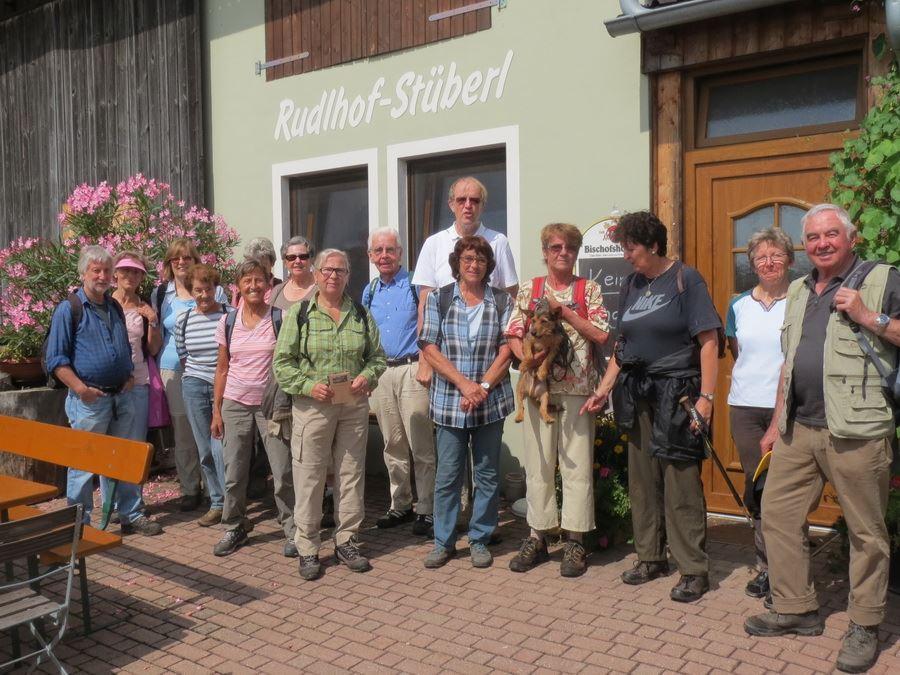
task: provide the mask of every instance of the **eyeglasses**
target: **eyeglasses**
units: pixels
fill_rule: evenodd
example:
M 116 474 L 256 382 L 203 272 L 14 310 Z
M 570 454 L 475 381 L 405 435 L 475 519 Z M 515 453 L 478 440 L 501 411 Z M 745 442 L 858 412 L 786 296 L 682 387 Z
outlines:
M 284 259 L 288 262 L 292 262 L 299 259 L 299 260 L 304 261 L 309 260 L 311 254 L 307 253 L 301 253 L 299 254 L 285 254 Z
M 195 261 L 194 257 L 190 255 L 180 255 L 171 257 L 168 262 L 185 262 L 183 261 L 191 262 Z
M 323 276 L 327 277 L 331 277 L 333 275 L 340 277 L 346 276 L 349 272 L 349 270 L 345 268 L 324 267 L 319 270 Z
M 376 255 L 380 255 L 385 254 L 392 255 L 398 252 L 400 250 L 396 247 L 379 247 L 375 248 L 369 249 L 369 252 Z
M 475 206 L 480 205 L 482 201 L 482 197 L 469 197 L 461 196 L 459 197 L 455 197 L 454 201 L 458 205 L 463 206 L 468 202 Z
M 580 247 L 572 245 L 564 244 L 554 244 L 546 247 L 552 254 L 558 255 L 565 250 L 573 253 L 577 253 Z
M 487 259 L 481 256 L 461 256 L 460 259 L 460 263 L 466 266 L 471 266 L 475 265 L 482 266 L 487 266 L 488 262 Z
M 787 256 L 784 254 L 773 254 L 771 255 L 754 257 L 754 265 L 758 267 L 766 264 L 770 262 L 775 265 L 784 265 L 787 261 Z

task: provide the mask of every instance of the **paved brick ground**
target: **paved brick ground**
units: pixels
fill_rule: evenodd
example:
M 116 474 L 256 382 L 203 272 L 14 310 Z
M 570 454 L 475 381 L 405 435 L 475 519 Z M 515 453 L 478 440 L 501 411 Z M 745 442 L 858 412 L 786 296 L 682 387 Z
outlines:
M 671 576 L 637 588 L 623 586 L 617 577 L 636 560 L 628 545 L 591 557 L 588 573 L 575 581 L 558 577 L 560 550 L 556 546 L 550 562 L 525 575 L 515 575 L 506 568 L 526 527 L 504 511 L 501 517 L 503 542 L 494 547 L 495 567 L 474 571 L 464 555 L 442 569 L 428 572 L 421 566 L 430 544 L 412 537 L 408 526 L 390 532 L 374 530 L 374 519 L 386 509 L 386 484 L 370 478 L 368 514 L 361 542 L 375 569 L 361 576 L 334 564 L 329 545 L 323 552 L 327 565 L 324 577 L 315 583 L 298 579 L 295 561 L 281 557 L 281 538 L 266 504 L 253 504 L 252 544 L 223 559 L 210 555 L 219 531 L 200 528 L 166 503 L 153 507 L 166 532 L 157 538 L 129 537 L 123 547 L 88 561 L 96 631 L 83 638 L 78 618 L 57 653 L 72 670 L 87 672 L 364 672 L 459 673 L 556 671 L 561 672 L 809 673 L 830 671 L 848 621 L 844 608 L 848 588 L 843 571 L 830 571 L 824 554 L 816 565 L 827 630 L 821 638 L 747 638 L 741 626 L 745 616 L 761 609 L 760 603 L 742 594 L 753 558 L 746 526 L 725 522 L 710 522 L 713 591 L 695 605 L 671 603 L 667 593 L 677 579 Z M 892 607 L 880 634 L 882 653 L 872 673 L 900 673 L 900 598 L 891 595 Z M 166 499 L 174 490 L 171 480 L 156 484 L 155 496 Z M 9 655 L 9 637 L 0 638 L 0 655 Z

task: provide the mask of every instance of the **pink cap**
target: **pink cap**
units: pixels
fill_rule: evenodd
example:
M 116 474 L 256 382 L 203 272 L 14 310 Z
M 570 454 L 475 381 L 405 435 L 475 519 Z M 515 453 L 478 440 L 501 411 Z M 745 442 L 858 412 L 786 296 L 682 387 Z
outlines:
M 146 274 L 146 268 L 140 261 L 135 259 L 131 257 L 123 257 L 115 266 L 116 269 L 123 268 L 132 268 L 140 270 Z

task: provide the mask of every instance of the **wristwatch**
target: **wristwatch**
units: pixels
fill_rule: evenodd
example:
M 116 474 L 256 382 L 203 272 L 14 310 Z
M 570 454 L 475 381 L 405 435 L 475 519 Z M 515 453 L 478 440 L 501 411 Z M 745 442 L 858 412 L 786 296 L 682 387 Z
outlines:
M 880 334 L 884 332 L 889 325 L 891 320 L 889 316 L 885 314 L 881 313 L 876 316 L 874 320 L 875 328 L 876 333 Z
M 148 325 L 152 328 L 157 328 L 159 325 L 158 321 L 154 320 L 155 321 L 150 321 Z
M 699 396 L 711 402 L 713 402 L 715 397 L 713 393 L 707 393 L 701 392 L 700 391 Z
M 484 390 L 489 392 L 491 388 L 491 387 L 490 383 L 486 381 L 481 381 L 480 385 Z

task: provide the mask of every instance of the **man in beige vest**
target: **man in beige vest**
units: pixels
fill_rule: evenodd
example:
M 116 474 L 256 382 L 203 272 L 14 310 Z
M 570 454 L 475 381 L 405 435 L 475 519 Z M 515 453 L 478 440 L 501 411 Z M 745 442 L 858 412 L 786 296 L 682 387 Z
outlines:
M 884 394 L 877 371 L 857 343 L 850 321 L 858 325 L 888 369 L 895 368 L 896 345 L 900 345 L 900 274 L 893 266 L 876 265 L 856 291 L 841 286 L 860 261 L 853 251 L 857 231 L 845 210 L 827 203 L 812 207 L 803 218 L 803 245 L 814 268 L 810 274 L 793 282 L 788 291 L 782 346 L 785 357 L 772 425 L 761 443 L 763 452 L 774 450 L 762 503 L 764 535 L 768 546 L 773 611 L 747 618 L 744 629 L 752 636 L 770 636 L 787 634 L 820 635 L 824 630 L 810 568 L 806 537 L 807 515 L 817 507 L 826 479 L 835 487 L 851 537 L 850 567 L 849 624 L 836 664 L 843 672 L 863 672 L 874 663 L 877 653 L 877 629 L 885 614 L 889 561 L 889 541 L 884 519 L 888 496 L 891 444 L 895 431 L 892 406 Z

